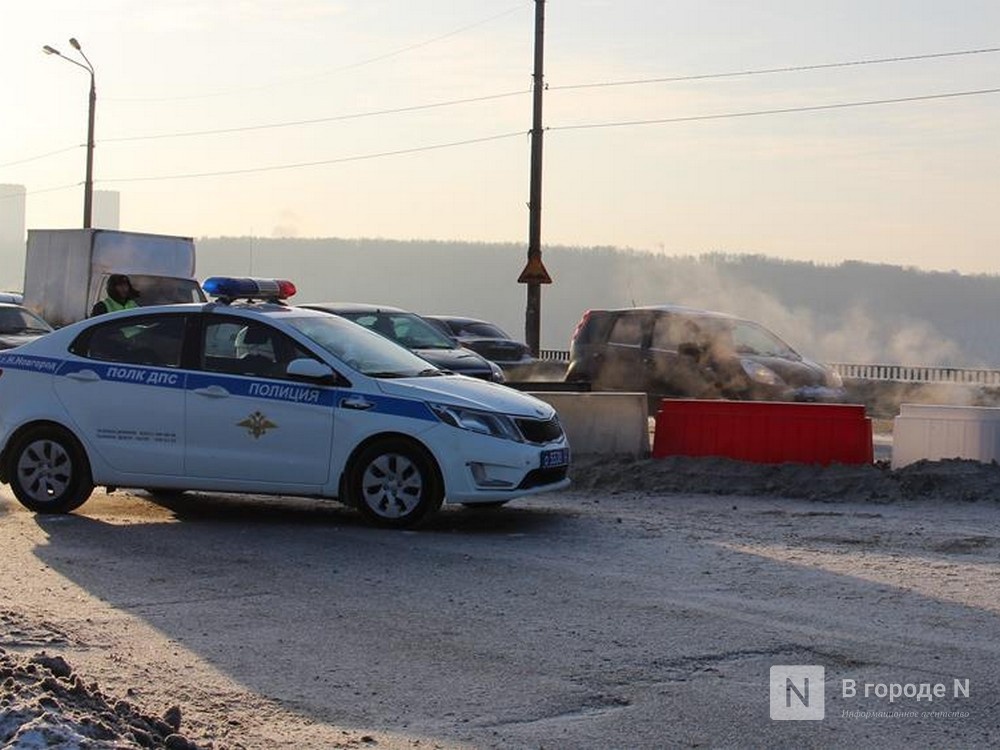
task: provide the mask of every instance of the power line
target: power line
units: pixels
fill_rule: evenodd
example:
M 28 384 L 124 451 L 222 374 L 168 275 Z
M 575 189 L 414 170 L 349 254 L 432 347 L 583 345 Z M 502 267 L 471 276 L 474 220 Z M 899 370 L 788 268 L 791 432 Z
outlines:
M 0 163 L 0 168 L 17 165 L 46 158 L 63 153 L 85 147 L 84 144 L 77 145 L 49 152 L 35 156 L 13 161 L 2 163 Z
M 989 89 L 896 98 L 777 109 L 751 111 L 643 120 L 622 121 L 605 123 L 593 123 L 557 126 L 549 126 L 548 130 L 572 130 L 606 128 L 700 121 L 796 113 L 892 104 L 992 94 L 1000 93 L 1000 88 Z
M 366 112 L 289 121 L 204 130 L 117 137 L 99 140 L 102 143 L 113 143 L 215 135 L 292 127 L 412 112 L 518 96 L 530 93 L 529 88 L 518 91 L 514 91 L 446 101 Z M 849 61 L 810 65 L 787 66 L 765 69 L 622 81 L 558 86 L 550 86 L 548 90 L 564 90 L 700 80 L 728 77 L 743 77 L 766 74 L 901 62 L 1000 52 L 1000 47 Z
M 318 79 L 341 72 L 358 68 L 418 49 L 466 32 L 479 26 L 484 25 L 517 11 L 524 6 L 523 2 L 504 11 L 438 36 L 379 55 L 325 71 L 318 74 L 264 84 L 211 93 L 176 97 L 154 98 L 104 98 L 108 101 L 127 103 L 146 103 L 180 101 L 213 98 L 269 89 Z
M 981 90 L 812 106 L 656 119 L 549 126 L 548 130 L 591 129 L 688 122 L 828 110 L 990 94 L 997 93 L 1000 89 Z M 412 106 L 295 121 L 199 131 L 193 131 L 101 139 L 102 143 L 122 142 L 223 134 L 289 127 L 403 113 L 492 100 L 522 95 L 530 91 L 522 90 Z M 929 59 L 962 55 L 982 54 L 1000 51 L 999 47 L 897 57 L 735 72 L 552 87 L 558 89 L 569 89 L 679 81 L 784 72 Z M 505 138 L 513 133 L 431 146 L 330 160 L 238 170 L 159 177 L 123 178 L 100 181 L 109 182 L 167 179 L 178 179 L 288 169 L 418 152 Z M 74 150 L 82 146 L 73 146 L 26 158 L 0 164 L 0 167 L 18 165 Z M 34 192 L 65 189 L 64 186 Z
M 820 111 L 935 100 L 1000 93 L 1000 88 L 924 95 L 907 97 L 752 111 L 641 120 L 549 126 L 547 130 L 557 131 L 591 129 L 677 123 Z M 170 175 L 101 179 L 100 183 L 118 183 L 186 179 L 268 172 L 359 161 L 403 155 L 499 140 L 524 135 L 524 130 L 419 147 L 329 159 L 240 169 Z
M 524 135 L 524 130 L 508 133 L 405 149 L 307 162 L 302 162 L 251 168 L 171 175 L 101 179 L 100 183 L 114 183 L 171 180 L 235 175 L 285 170 L 366 160 L 442 149 L 499 140 Z
M 462 104 L 481 102 L 522 95 L 530 92 L 527 88 L 523 90 L 441 102 L 365 112 L 293 121 L 196 131 L 192 131 L 102 139 L 100 143 L 110 143 L 213 135 L 281 128 L 340 121 L 439 108 Z
M 27 190 L 23 193 L 12 193 L 4 195 L 0 195 L 0 200 L 10 199 L 13 198 L 63 190 L 79 187 L 82 183 L 77 182 L 71 184 L 31 190 Z
M 732 77 L 745 77 L 758 75 L 818 70 L 825 69 L 904 62 L 1000 52 L 1000 47 L 986 48 L 883 58 L 869 59 L 809 65 L 802 65 L 750 70 L 642 79 L 554 86 L 548 86 L 547 90 L 564 90 L 680 82 Z

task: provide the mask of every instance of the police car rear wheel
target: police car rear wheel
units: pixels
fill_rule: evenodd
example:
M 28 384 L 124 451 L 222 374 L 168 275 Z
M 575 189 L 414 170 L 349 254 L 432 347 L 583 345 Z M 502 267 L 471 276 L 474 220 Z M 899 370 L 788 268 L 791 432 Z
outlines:
M 83 504 L 94 490 L 88 462 L 80 444 L 67 431 L 54 427 L 42 426 L 31 429 L 20 437 L 12 449 L 9 475 L 11 487 L 16 497 L 24 506 L 37 513 L 68 513 Z
M 350 483 L 351 500 L 368 519 L 382 526 L 401 527 L 412 526 L 439 508 L 443 499 L 441 484 L 432 458 L 419 446 L 403 439 L 385 439 L 366 447 L 357 457 L 353 464 Z

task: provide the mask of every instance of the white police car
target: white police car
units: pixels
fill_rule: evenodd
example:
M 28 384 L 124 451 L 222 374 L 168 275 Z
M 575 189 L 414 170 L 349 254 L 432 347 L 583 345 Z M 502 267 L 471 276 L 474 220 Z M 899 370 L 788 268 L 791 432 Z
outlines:
M 39 513 L 67 513 L 88 500 L 94 486 L 280 494 L 334 498 L 355 506 L 372 521 L 389 526 L 410 526 L 436 510 L 442 502 L 497 505 L 519 496 L 567 487 L 569 448 L 556 414 L 548 404 L 505 386 L 443 372 L 388 339 L 340 317 L 284 304 L 295 291 L 291 282 L 216 277 L 203 285 L 216 302 L 139 308 L 81 321 L 0 356 L 0 476 L 23 505 Z

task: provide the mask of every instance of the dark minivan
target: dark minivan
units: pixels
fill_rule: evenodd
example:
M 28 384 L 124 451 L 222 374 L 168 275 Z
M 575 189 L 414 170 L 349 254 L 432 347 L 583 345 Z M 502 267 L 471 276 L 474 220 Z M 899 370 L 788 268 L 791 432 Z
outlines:
M 594 390 L 619 390 L 649 393 L 651 405 L 660 397 L 717 398 L 748 400 L 843 402 L 847 397 L 841 378 L 832 368 L 805 358 L 762 325 L 727 314 L 672 305 L 609 310 L 589 310 L 584 314 L 573 335 L 566 381 L 589 383 Z

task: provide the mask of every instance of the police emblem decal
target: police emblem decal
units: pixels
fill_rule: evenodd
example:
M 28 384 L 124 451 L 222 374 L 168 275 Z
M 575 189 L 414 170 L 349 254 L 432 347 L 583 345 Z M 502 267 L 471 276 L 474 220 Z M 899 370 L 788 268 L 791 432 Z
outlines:
M 259 439 L 263 435 L 269 430 L 277 428 L 277 425 L 269 420 L 264 414 L 259 411 L 255 411 L 245 419 L 237 423 L 238 426 L 245 427 L 250 435 L 255 439 Z

